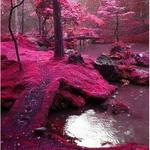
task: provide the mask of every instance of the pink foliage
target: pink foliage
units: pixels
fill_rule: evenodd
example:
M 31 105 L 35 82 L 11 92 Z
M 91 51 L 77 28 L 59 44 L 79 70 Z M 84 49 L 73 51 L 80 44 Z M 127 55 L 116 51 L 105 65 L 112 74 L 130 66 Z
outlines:
M 96 15 L 93 15 L 88 13 L 86 17 L 86 18 L 89 22 L 93 22 L 98 25 L 100 26 L 105 24 L 105 21 L 104 23 L 103 19 L 98 18 Z
M 103 31 L 102 32 L 103 36 L 106 36 L 106 34 L 110 34 L 111 36 L 111 40 L 114 35 L 112 35 L 114 32 L 117 26 L 117 16 L 118 18 L 118 33 L 119 37 L 124 37 L 126 35 L 130 36 L 129 35 L 133 34 L 132 32 L 138 27 L 140 26 L 140 22 L 135 18 L 135 12 L 127 9 L 126 7 L 121 5 L 119 1 L 111 0 L 113 1 L 107 0 L 102 0 L 102 4 L 99 8 L 97 12 L 99 17 L 103 19 L 105 22 L 104 26 L 102 26 Z

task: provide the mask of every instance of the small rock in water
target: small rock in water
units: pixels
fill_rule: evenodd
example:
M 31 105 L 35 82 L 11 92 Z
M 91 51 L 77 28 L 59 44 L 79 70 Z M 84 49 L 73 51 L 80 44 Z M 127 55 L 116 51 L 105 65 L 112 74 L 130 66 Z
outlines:
M 27 113 L 28 112 L 26 108 L 24 112 Z
M 140 91 L 141 95 L 143 92 L 141 89 Z
M 113 120 L 110 120 L 110 123 L 113 123 Z
M 116 98 L 116 95 L 113 95 L 112 98 Z
M 129 113 L 129 107 L 125 104 L 119 100 L 115 100 L 117 101 L 113 102 L 111 108 L 110 108 L 112 113 L 116 115 L 122 113 Z
M 123 143 L 125 143 L 125 140 L 123 139 L 120 141 Z
M 132 133 L 128 130 L 125 132 L 123 133 L 126 135 L 130 135 Z
M 120 93 L 117 91 L 114 93 L 117 95 Z
M 129 117 L 132 115 L 130 114 L 126 115 Z
M 138 55 L 141 57 L 143 57 L 143 54 L 141 53 Z
M 122 86 L 126 86 L 129 85 L 130 81 L 128 80 L 123 79 L 121 80 Z

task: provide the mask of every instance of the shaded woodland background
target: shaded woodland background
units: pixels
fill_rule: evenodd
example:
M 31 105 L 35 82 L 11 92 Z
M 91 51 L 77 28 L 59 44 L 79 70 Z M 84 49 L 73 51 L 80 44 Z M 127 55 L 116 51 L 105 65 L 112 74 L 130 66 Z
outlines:
M 85 34 L 91 34 L 97 36 L 101 38 L 101 42 L 112 42 L 114 37 L 114 30 L 116 25 L 114 21 L 107 18 L 103 18 L 98 14 L 98 10 L 103 6 L 103 0 L 74 0 L 70 1 L 64 1 L 65 5 L 63 12 L 64 13 L 63 22 L 64 34 L 70 30 L 72 30 L 77 33 L 89 32 Z M 132 18 L 124 19 L 124 21 L 120 21 L 119 26 L 120 35 L 121 39 L 127 42 L 148 42 L 148 28 L 149 30 L 148 12 L 149 0 L 132 0 L 128 1 L 124 0 L 119 1 L 120 7 L 125 6 L 126 12 L 131 11 L 135 13 Z M 30 0 L 25 0 L 24 5 L 15 10 L 13 15 L 12 26 L 13 29 L 16 34 L 21 33 L 28 35 L 35 35 L 39 33 L 39 24 L 40 20 L 37 11 L 37 7 L 38 1 Z M 2 36 L 9 34 L 8 27 L 8 20 L 10 8 L 10 1 L 1 0 L 2 12 L 1 18 L 2 24 L 1 28 L 2 30 Z M 46 21 L 46 32 L 51 36 L 53 33 L 53 18 L 51 15 Z M 20 0 L 15 0 L 16 5 Z M 45 6 L 45 10 L 49 7 Z M 100 21 L 103 20 L 104 24 Z M 39 16 L 44 17 L 45 16 Z

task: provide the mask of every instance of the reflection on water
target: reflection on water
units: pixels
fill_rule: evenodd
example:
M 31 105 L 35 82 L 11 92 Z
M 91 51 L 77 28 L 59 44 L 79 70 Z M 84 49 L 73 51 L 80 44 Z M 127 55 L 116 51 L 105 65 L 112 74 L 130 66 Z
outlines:
M 132 113 L 131 114 L 127 114 L 113 115 L 106 111 L 105 113 L 101 110 L 99 104 L 95 106 L 89 105 L 83 108 L 79 109 L 67 109 L 53 113 L 49 117 L 51 131 L 68 141 L 69 143 L 76 144 L 80 146 L 89 147 L 108 147 L 112 145 L 127 143 L 136 143 L 148 145 L 149 143 L 149 129 L 148 131 L 149 124 L 148 113 L 149 107 L 148 106 L 149 98 L 148 100 L 149 91 L 148 87 L 140 86 L 135 86 L 131 85 L 124 87 L 120 86 L 117 93 L 114 98 L 117 99 L 122 100 L 122 102 L 128 105 Z
M 116 121 L 113 117 L 105 113 L 103 113 L 97 114 L 94 110 L 90 109 L 78 116 L 76 115 L 68 116 L 70 117 L 66 120 L 65 129 L 65 134 L 73 138 L 76 138 L 75 143 L 80 146 L 89 147 L 93 147 L 110 146 L 111 144 L 115 145 L 117 144 L 124 143 L 124 137 L 127 135 L 129 139 L 129 136 L 133 136 L 133 134 L 131 131 L 127 130 L 126 131 L 122 133 L 115 127 Z M 100 117 L 101 119 L 98 118 Z

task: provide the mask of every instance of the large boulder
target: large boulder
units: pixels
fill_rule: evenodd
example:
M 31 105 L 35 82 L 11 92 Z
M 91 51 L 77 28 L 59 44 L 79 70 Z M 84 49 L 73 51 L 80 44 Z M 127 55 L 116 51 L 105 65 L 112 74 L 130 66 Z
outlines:
M 124 63 L 120 61 L 113 61 L 110 57 L 105 55 L 100 55 L 102 56 L 98 57 L 94 64 L 95 68 L 98 69 L 98 70 L 106 80 L 111 81 L 115 81 L 119 82 L 123 79 L 128 80 L 134 84 L 144 85 L 148 85 L 149 79 L 149 73 L 146 71 L 142 71 L 144 70 L 139 69 L 135 66 L 131 66 L 130 63 Z
M 83 58 L 80 53 L 79 53 L 76 51 L 72 53 L 71 52 L 68 58 L 68 63 L 77 64 L 83 64 L 84 62 Z
M 118 71 L 118 69 L 115 63 L 114 62 L 110 57 L 105 55 L 101 55 L 101 56 L 97 58 L 94 64 L 95 68 L 99 70 L 100 73 L 106 80 L 111 81 L 115 81 L 120 79 L 120 75 Z

